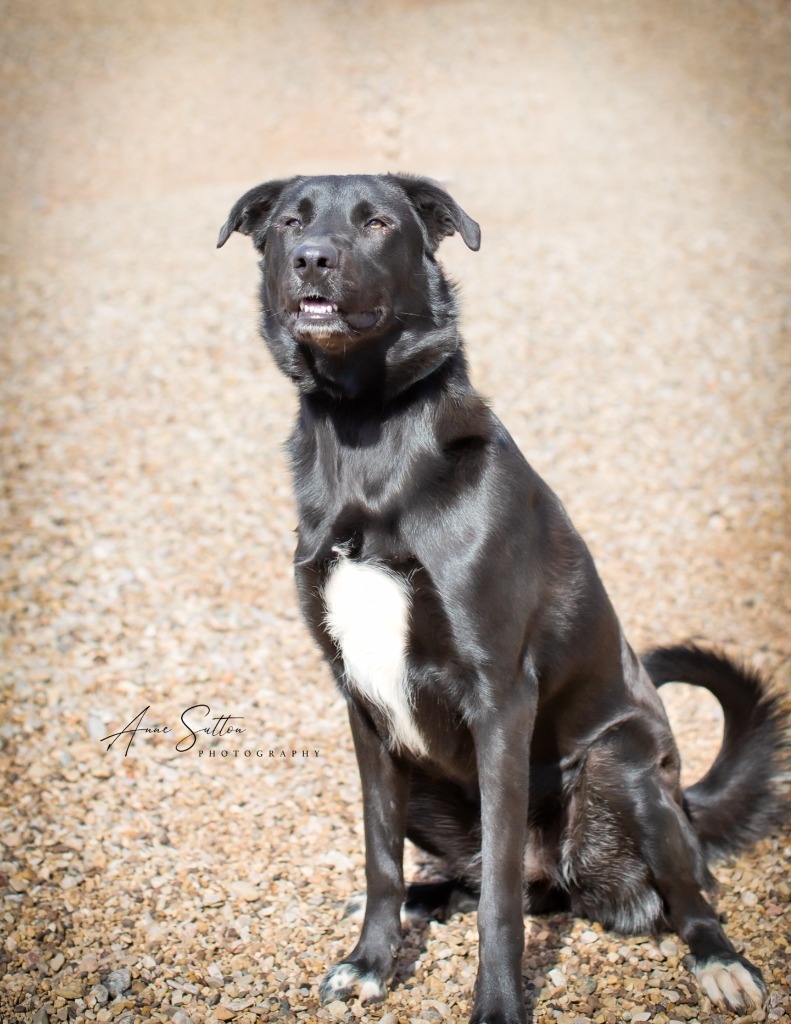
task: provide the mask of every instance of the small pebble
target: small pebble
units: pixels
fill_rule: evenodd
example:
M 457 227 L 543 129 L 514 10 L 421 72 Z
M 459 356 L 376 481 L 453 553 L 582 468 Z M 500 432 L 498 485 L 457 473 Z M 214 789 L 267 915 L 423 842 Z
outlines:
M 554 968 L 548 972 L 546 976 L 548 981 L 553 987 L 558 989 L 566 987 L 566 980 L 565 976 L 561 970 L 557 968 Z
M 107 735 L 108 731 L 102 719 L 95 712 L 89 712 L 86 725 L 89 738 L 96 741 L 100 740 Z
M 76 982 L 72 982 L 55 988 L 54 991 L 55 995 L 63 998 L 69 1000 L 80 998 L 82 994 L 82 988 L 80 984 Z
M 103 1006 L 108 1002 L 110 994 L 108 988 L 100 983 L 92 987 L 89 993 L 89 999 L 94 999 L 99 1005 Z
M 261 890 L 255 885 L 251 883 L 242 881 L 231 883 L 231 889 L 234 895 L 247 902 L 252 902 L 260 898 L 262 894 Z
M 127 968 L 120 968 L 110 973 L 104 983 L 109 995 L 115 998 L 119 997 L 129 989 L 131 985 L 131 971 Z

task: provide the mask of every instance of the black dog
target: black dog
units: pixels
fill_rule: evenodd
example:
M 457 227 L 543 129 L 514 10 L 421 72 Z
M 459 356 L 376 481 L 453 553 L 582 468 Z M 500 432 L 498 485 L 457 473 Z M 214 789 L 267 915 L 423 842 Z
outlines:
M 729 942 L 702 891 L 712 884 L 706 858 L 735 848 L 760 834 L 775 803 L 773 781 L 785 743 L 784 710 L 756 676 L 693 646 L 661 649 L 638 661 L 626 641 L 591 558 L 556 496 L 528 465 L 507 432 L 470 384 L 457 328 L 454 294 L 433 256 L 441 239 L 458 231 L 469 248 L 479 248 L 480 229 L 439 186 L 427 179 L 389 175 L 301 177 L 261 184 L 238 200 L 219 236 L 220 247 L 235 230 L 250 235 L 262 257 L 262 332 L 278 365 L 299 389 L 300 413 L 290 445 L 299 515 L 296 577 L 303 613 L 345 696 L 362 780 L 366 850 L 367 905 L 359 943 L 321 983 L 321 998 L 383 999 L 401 940 L 404 836 L 445 861 L 454 880 L 479 896 L 480 960 L 472 1022 L 524 1022 L 523 978 L 524 912 L 563 907 L 624 932 L 672 927 L 690 945 L 700 985 L 714 1002 L 740 1012 L 762 1005 L 766 990 L 760 974 Z M 684 793 L 679 786 L 679 757 L 656 688 L 674 679 L 708 688 L 721 702 L 727 719 L 723 747 L 706 777 Z

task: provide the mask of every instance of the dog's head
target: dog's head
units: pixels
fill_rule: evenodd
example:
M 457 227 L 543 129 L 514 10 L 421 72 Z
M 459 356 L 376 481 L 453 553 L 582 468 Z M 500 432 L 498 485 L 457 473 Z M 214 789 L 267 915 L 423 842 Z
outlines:
M 249 235 L 262 256 L 263 333 L 282 369 L 304 386 L 306 367 L 315 380 L 317 361 L 332 378 L 349 374 L 350 367 L 380 363 L 401 364 L 426 347 L 427 335 L 440 328 L 444 333 L 455 312 L 451 292 L 433 255 L 441 239 L 458 231 L 469 248 L 479 248 L 480 228 L 439 185 L 428 179 L 404 175 L 350 176 L 299 177 L 269 182 L 251 189 L 236 202 L 218 238 L 218 248 L 236 231 Z

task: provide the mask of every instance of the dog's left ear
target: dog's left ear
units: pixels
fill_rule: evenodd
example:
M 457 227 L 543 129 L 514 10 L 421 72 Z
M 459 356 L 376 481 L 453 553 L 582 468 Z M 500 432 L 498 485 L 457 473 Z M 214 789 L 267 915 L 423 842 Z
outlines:
M 250 236 L 265 223 L 275 203 L 286 186 L 294 182 L 297 178 L 291 178 L 272 181 L 258 185 L 247 192 L 232 207 L 228 219 L 220 231 L 216 248 L 222 247 L 234 231 Z
M 481 235 L 480 228 L 438 183 L 428 178 L 416 177 L 409 175 L 386 175 L 404 190 L 427 229 L 432 252 L 436 249 L 443 238 L 451 235 L 458 231 L 466 245 L 473 250 L 479 250 Z

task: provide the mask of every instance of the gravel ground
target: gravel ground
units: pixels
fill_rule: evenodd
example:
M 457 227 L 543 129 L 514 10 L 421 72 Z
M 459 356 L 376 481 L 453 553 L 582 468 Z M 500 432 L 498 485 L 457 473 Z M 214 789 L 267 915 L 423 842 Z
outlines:
M 298 617 L 290 573 L 294 514 L 282 445 L 295 403 L 255 334 L 255 259 L 244 238 L 214 252 L 215 235 L 237 195 L 255 182 L 289 172 L 411 170 L 441 178 L 484 230 L 480 254 L 450 239 L 442 256 L 464 290 L 465 330 L 475 379 L 586 536 L 635 646 L 693 636 L 717 642 L 788 686 L 790 658 L 787 530 L 790 345 L 784 329 L 791 261 L 788 152 L 791 16 L 784 0 L 481 2 L 252 2 L 197 3 L 6 0 L 3 5 L 2 300 L 3 617 L 2 756 L 0 1015 L 4 1021 L 238 1021 L 464 1021 L 477 962 L 473 914 L 408 931 L 393 992 L 381 1008 L 317 1004 L 316 980 L 353 940 L 341 908 L 363 884 L 359 787 L 343 709 Z M 530 919 L 524 964 L 537 1023 L 726 1021 L 698 994 L 674 937 L 621 938 L 579 919 Z M 762 967 L 773 992 L 768 1008 L 743 1020 L 788 1021 L 791 1014 L 787 871 L 791 834 L 779 828 L 748 855 L 718 868 L 731 937 Z M 692 780 L 714 757 L 721 727 L 716 705 L 680 686 L 668 698 Z M 130 746 L 102 740 L 148 709 Z M 184 751 L 182 713 L 189 724 L 215 730 Z M 413 870 L 432 870 L 410 850 Z

